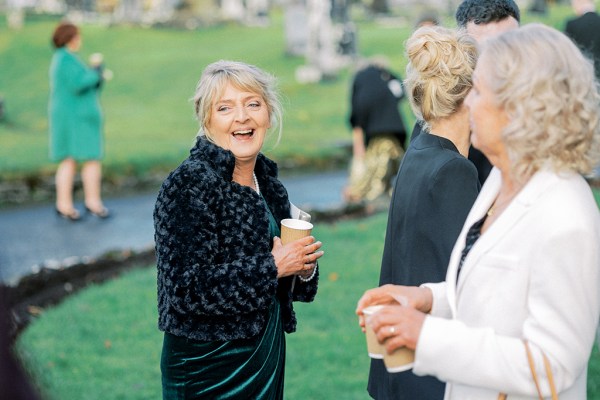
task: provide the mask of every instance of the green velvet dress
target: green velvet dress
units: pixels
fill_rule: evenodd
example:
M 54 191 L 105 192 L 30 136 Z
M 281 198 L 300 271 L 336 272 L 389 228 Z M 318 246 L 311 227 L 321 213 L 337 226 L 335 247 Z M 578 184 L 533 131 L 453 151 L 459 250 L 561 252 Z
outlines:
M 269 315 L 264 331 L 256 337 L 226 341 L 213 341 L 207 342 L 194 340 L 165 333 L 161 361 L 163 400 L 202 399 L 283 399 L 283 392 L 285 357 L 285 340 L 279 301 L 275 298 L 269 310 Z M 280 235 L 278 224 L 269 211 L 271 239 Z

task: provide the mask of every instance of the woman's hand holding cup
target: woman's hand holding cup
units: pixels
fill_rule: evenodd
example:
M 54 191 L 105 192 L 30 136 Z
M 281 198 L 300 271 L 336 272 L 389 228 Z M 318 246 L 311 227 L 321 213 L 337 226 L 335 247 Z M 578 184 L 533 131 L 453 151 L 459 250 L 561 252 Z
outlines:
M 89 60 L 90 65 L 95 68 L 99 66 L 103 63 L 103 55 L 100 53 L 94 53 L 90 55 Z
M 384 286 L 366 291 L 357 304 L 357 313 L 359 317 L 359 325 L 367 334 L 367 344 L 369 356 L 373 358 L 382 358 L 388 372 L 401 372 L 411 368 L 414 363 L 415 350 L 426 316 L 425 312 L 430 312 L 432 301 L 432 291 L 425 287 L 415 287 L 392 285 L 384 285 Z
M 400 348 L 405 347 L 412 350 L 416 349 L 417 343 L 426 314 L 413 308 L 399 305 L 383 306 L 380 310 L 370 318 L 369 322 L 379 342 L 384 344 L 387 352 L 391 354 L 396 350 Z
M 281 239 L 277 237 L 274 238 L 272 252 L 278 272 L 278 278 L 297 274 L 302 275 L 310 275 L 315 267 L 317 260 L 325 253 L 319 250 L 323 244 L 319 241 L 315 241 L 314 236 L 306 236 L 288 243 L 284 245 Z
M 404 286 L 388 284 L 380 287 L 367 290 L 359 300 L 357 304 L 356 313 L 359 317 L 359 325 L 365 332 L 365 319 L 363 313 L 364 308 L 375 305 L 398 305 L 404 302 L 404 305 L 418 310 L 424 313 L 430 313 L 432 302 L 432 293 L 430 289 L 425 287 Z

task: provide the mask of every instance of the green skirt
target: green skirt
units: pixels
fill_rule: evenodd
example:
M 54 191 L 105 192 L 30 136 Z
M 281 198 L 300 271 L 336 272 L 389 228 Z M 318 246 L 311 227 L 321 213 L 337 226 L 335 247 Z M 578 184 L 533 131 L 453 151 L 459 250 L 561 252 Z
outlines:
M 279 302 L 275 300 L 269 311 L 268 321 L 263 333 L 254 338 L 225 341 L 199 341 L 165 333 L 162 352 L 161 363 L 163 399 L 167 400 L 198 399 L 283 399 L 283 392 L 285 357 L 285 338 L 281 319 Z

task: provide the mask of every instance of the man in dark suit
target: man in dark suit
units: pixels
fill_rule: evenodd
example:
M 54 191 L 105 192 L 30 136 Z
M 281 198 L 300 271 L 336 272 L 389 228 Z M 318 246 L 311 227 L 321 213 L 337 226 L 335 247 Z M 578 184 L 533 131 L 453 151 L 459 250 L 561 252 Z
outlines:
M 572 0 L 572 6 L 577 16 L 577 17 L 566 22 L 565 32 L 580 48 L 587 55 L 594 61 L 595 73 L 600 80 L 600 16 L 596 11 L 594 2 L 591 0 Z
M 495 36 L 501 33 L 518 27 L 520 20 L 520 11 L 517 4 L 512 0 L 464 0 L 459 6 L 456 12 L 455 16 L 458 26 L 466 29 L 470 36 L 472 36 L 477 42 L 481 43 L 488 38 Z M 492 168 L 491 164 L 484 154 L 477 149 L 471 146 L 469 153 L 469 158 L 475 165 L 478 171 L 478 176 L 481 184 L 484 183 Z
M 577 17 L 566 22 L 565 34 L 570 37 L 587 56 L 594 61 L 595 74 L 598 80 L 600 80 L 600 16 L 597 12 L 593 0 L 572 0 L 571 4 L 577 16 Z M 600 179 L 600 164 L 595 170 L 592 179 Z M 600 327 L 598 336 L 600 337 Z

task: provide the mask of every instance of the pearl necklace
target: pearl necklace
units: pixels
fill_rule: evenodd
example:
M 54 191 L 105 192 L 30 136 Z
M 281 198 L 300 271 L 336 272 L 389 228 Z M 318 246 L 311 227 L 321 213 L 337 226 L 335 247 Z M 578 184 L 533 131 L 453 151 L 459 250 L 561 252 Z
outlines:
M 260 194 L 260 190 L 258 182 L 255 174 L 253 172 L 253 180 L 255 187 L 255 191 L 258 193 L 256 194 Z

